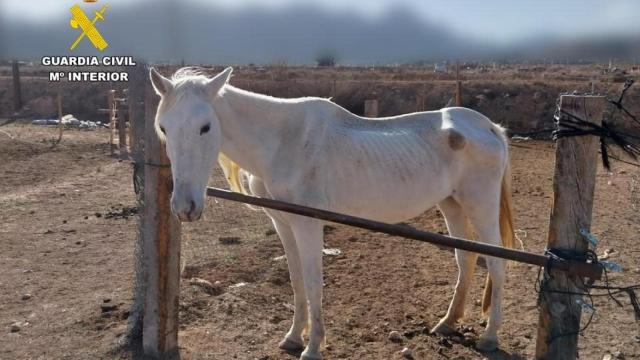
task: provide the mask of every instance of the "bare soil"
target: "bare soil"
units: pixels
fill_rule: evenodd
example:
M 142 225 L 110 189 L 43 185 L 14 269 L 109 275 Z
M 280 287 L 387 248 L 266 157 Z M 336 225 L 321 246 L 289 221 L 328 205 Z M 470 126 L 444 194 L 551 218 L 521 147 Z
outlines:
M 0 126 L 0 327 L 0 359 L 61 359 L 132 358 L 131 354 L 110 352 L 118 337 L 124 330 L 131 300 L 136 222 L 130 164 L 109 156 L 107 131 L 66 131 L 63 142 L 52 148 L 53 129 L 19 124 Z M 486 269 L 480 264 L 467 306 L 466 331 L 474 334 L 468 342 L 426 333 L 446 311 L 457 273 L 452 251 L 404 239 L 338 226 L 327 229 L 326 247 L 341 249 L 339 256 L 325 256 L 325 313 L 328 333 L 325 359 L 400 359 L 403 347 L 412 348 L 414 359 L 528 359 L 534 356 L 537 316 L 535 284 L 538 268 L 515 263 L 509 269 L 500 352 L 482 353 L 474 349 L 474 342 L 482 331 L 479 302 Z M 297 359 L 276 347 L 290 324 L 292 295 L 282 248 L 263 214 L 237 205 L 209 200 L 204 221 L 184 226 L 183 257 L 186 263 L 181 289 L 180 312 L 180 352 L 183 359 Z M 613 249 L 611 260 L 623 264 L 624 272 L 610 275 L 611 283 L 625 285 L 640 283 L 638 195 L 640 171 L 634 167 L 615 162 L 612 174 L 599 169 L 592 232 L 602 241 L 597 253 Z M 552 143 L 528 141 L 512 144 L 516 225 L 527 251 L 542 252 L 546 243 L 554 156 Z M 620 295 L 621 308 L 604 296 L 595 298 L 596 314 L 580 341 L 580 359 L 601 359 L 607 354 L 619 351 L 626 359 L 640 358 L 640 333 L 627 297 Z M 442 217 L 433 209 L 409 224 L 430 231 L 446 232 Z M 218 292 L 188 283 L 194 276 L 217 284 Z M 403 333 L 403 343 L 392 343 L 386 338 L 393 329 Z

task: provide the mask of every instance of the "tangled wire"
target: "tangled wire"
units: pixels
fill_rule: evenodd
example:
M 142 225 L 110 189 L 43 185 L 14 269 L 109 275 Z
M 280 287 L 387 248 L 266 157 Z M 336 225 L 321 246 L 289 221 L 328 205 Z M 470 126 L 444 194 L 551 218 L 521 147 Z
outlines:
M 554 116 L 555 128 L 547 128 L 531 132 L 513 135 L 523 137 L 536 136 L 556 140 L 569 137 L 590 135 L 598 137 L 600 141 L 600 150 L 603 166 L 610 171 L 610 158 L 616 160 L 635 166 L 640 166 L 637 161 L 640 156 L 640 137 L 621 130 L 614 125 L 611 119 L 604 119 L 601 125 L 595 124 L 564 110 L 560 106 L 560 96 L 557 101 L 556 110 Z M 625 107 L 623 103 L 625 95 L 634 83 L 634 80 L 628 79 L 625 83 L 620 95 L 616 99 L 606 98 L 606 101 L 615 109 L 625 117 L 633 121 L 635 125 L 640 127 L 640 120 Z M 618 147 L 631 158 L 636 162 L 625 161 L 611 154 L 610 145 Z
M 620 307 L 625 306 L 614 296 L 621 293 L 626 293 L 630 299 L 630 303 L 633 308 L 636 321 L 640 321 L 640 302 L 635 291 L 640 289 L 640 284 L 628 286 L 615 286 L 611 285 L 609 280 L 608 271 L 612 266 L 605 262 L 600 262 L 595 252 L 591 250 L 587 250 L 584 252 L 579 252 L 562 249 L 551 248 L 546 250 L 545 253 L 549 258 L 549 263 L 543 268 L 539 269 L 537 278 L 535 284 L 535 291 L 540 295 L 538 299 L 538 305 L 539 307 L 545 294 L 554 293 L 567 295 L 571 296 L 569 301 L 574 301 L 579 305 L 582 311 L 589 313 L 589 318 L 583 327 L 578 331 L 573 331 L 557 334 L 552 334 L 547 340 L 548 344 L 560 337 L 569 336 L 577 334 L 582 334 L 588 328 L 592 321 L 596 311 L 594 303 L 594 298 L 599 297 L 608 297 Z M 598 264 L 603 268 L 604 285 L 595 285 L 593 279 L 589 279 L 585 280 L 579 277 L 574 278 L 577 283 L 573 283 L 573 288 L 581 290 L 579 291 L 569 291 L 555 290 L 551 289 L 549 285 L 553 280 L 552 265 L 554 261 L 571 261 L 584 262 L 594 264 Z M 569 306 L 569 311 L 573 311 L 574 307 Z M 573 296 L 579 297 L 574 300 Z M 582 300 L 584 297 L 587 301 Z
M 618 130 L 609 120 L 603 120 L 601 125 L 594 124 L 562 109 L 558 103 L 555 116 L 554 116 L 556 128 L 552 133 L 553 141 L 562 138 L 577 136 L 592 135 L 600 138 L 600 149 L 603 165 L 608 170 L 610 170 L 610 143 L 618 147 L 633 159 L 637 160 L 640 155 L 640 137 Z M 622 102 L 627 91 L 633 84 L 634 80 L 627 80 L 621 93 L 618 99 L 614 100 L 607 98 L 607 101 L 626 116 L 634 121 L 636 125 L 640 125 L 640 121 L 624 107 Z

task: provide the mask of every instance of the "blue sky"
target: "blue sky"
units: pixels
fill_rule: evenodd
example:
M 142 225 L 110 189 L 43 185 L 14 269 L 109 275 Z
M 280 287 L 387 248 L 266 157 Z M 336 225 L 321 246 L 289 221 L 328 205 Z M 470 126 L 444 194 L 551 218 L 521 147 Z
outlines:
M 461 34 L 503 44 L 543 36 L 566 37 L 570 38 L 614 34 L 640 34 L 640 0 L 577 0 L 559 1 L 545 0 L 529 1 L 507 0 L 486 0 L 482 1 L 464 0 L 304 0 L 181 0 L 203 2 L 226 8 L 232 8 L 238 11 L 250 7 L 263 7 L 277 9 L 294 5 L 314 5 L 331 11 L 355 13 L 365 17 L 376 18 L 382 16 L 393 7 L 401 6 L 422 18 L 440 24 Z M 56 16 L 63 16 L 73 4 L 81 1 L 63 0 L 32 1 L 18 0 L 0 0 L 0 16 L 17 17 L 38 21 Z M 113 7 L 125 7 L 132 0 L 99 0 L 99 4 L 107 3 Z M 168 0 L 154 0 L 149 2 L 149 6 L 153 6 L 154 2 Z

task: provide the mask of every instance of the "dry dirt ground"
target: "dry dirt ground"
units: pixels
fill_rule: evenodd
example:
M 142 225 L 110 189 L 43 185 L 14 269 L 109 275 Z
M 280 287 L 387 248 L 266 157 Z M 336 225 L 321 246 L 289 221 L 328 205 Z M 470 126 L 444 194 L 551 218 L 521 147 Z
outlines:
M 131 165 L 108 155 L 107 131 L 67 131 L 61 145 L 51 147 L 54 129 L 15 124 L 0 127 L 0 359 L 64 359 L 131 358 L 131 354 L 114 354 L 109 351 L 126 326 L 127 308 L 130 304 L 136 219 L 130 212 L 135 203 L 131 180 Z M 535 285 L 537 268 L 515 263 L 509 271 L 504 308 L 504 326 L 501 332 L 502 351 L 482 354 L 472 347 L 482 329 L 478 302 L 486 270 L 480 265 L 467 307 L 466 331 L 473 334 L 468 341 L 429 335 L 426 331 L 444 314 L 451 296 L 457 272 L 452 251 L 407 240 L 338 226 L 327 230 L 326 247 L 341 249 L 339 256 L 325 256 L 325 312 L 328 333 L 326 359 L 400 359 L 403 347 L 412 348 L 414 359 L 530 359 L 534 351 L 537 316 Z M 290 325 L 292 296 L 281 245 L 262 214 L 240 206 L 209 201 L 205 221 L 184 226 L 183 257 L 186 261 L 180 303 L 180 352 L 183 359 L 296 359 L 277 349 L 277 344 Z M 595 204 L 593 233 L 602 240 L 598 252 L 613 248 L 612 260 L 624 265 L 624 272 L 610 276 L 613 283 L 624 285 L 640 282 L 638 195 L 638 169 L 615 162 L 613 174 L 599 169 Z M 529 141 L 512 145 L 516 224 L 527 251 L 543 251 L 548 223 L 553 165 L 553 144 Z M 621 308 L 605 297 L 595 298 L 596 312 L 592 323 L 580 339 L 580 359 L 601 359 L 610 352 L 628 359 L 640 358 L 640 333 L 627 297 L 620 295 Z M 409 223 L 421 229 L 445 232 L 444 222 L 435 209 Z M 219 291 L 207 292 L 202 287 L 188 284 L 192 276 L 218 283 Z M 395 329 L 404 335 L 402 343 L 389 342 L 387 334 Z

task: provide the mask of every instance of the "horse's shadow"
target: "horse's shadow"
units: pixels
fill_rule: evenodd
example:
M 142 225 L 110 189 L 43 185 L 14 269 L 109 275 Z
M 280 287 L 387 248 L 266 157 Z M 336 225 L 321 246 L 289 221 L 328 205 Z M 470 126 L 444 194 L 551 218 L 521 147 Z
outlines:
M 489 352 L 490 353 L 479 352 L 477 352 L 486 358 L 486 359 L 493 360 L 525 360 L 526 358 L 519 354 L 512 354 L 505 351 L 501 349 L 497 350 L 499 351 Z
M 446 336 L 439 335 L 435 335 L 449 340 L 454 343 L 466 348 L 472 351 L 480 356 L 484 359 L 493 360 L 525 360 L 526 358 L 520 354 L 510 353 L 502 349 L 498 349 L 494 351 L 482 351 L 477 349 L 476 346 L 477 341 L 475 339 L 462 341 L 460 340 L 452 340 L 455 339 L 464 339 L 464 337 L 461 333 L 457 332 L 453 334 Z

